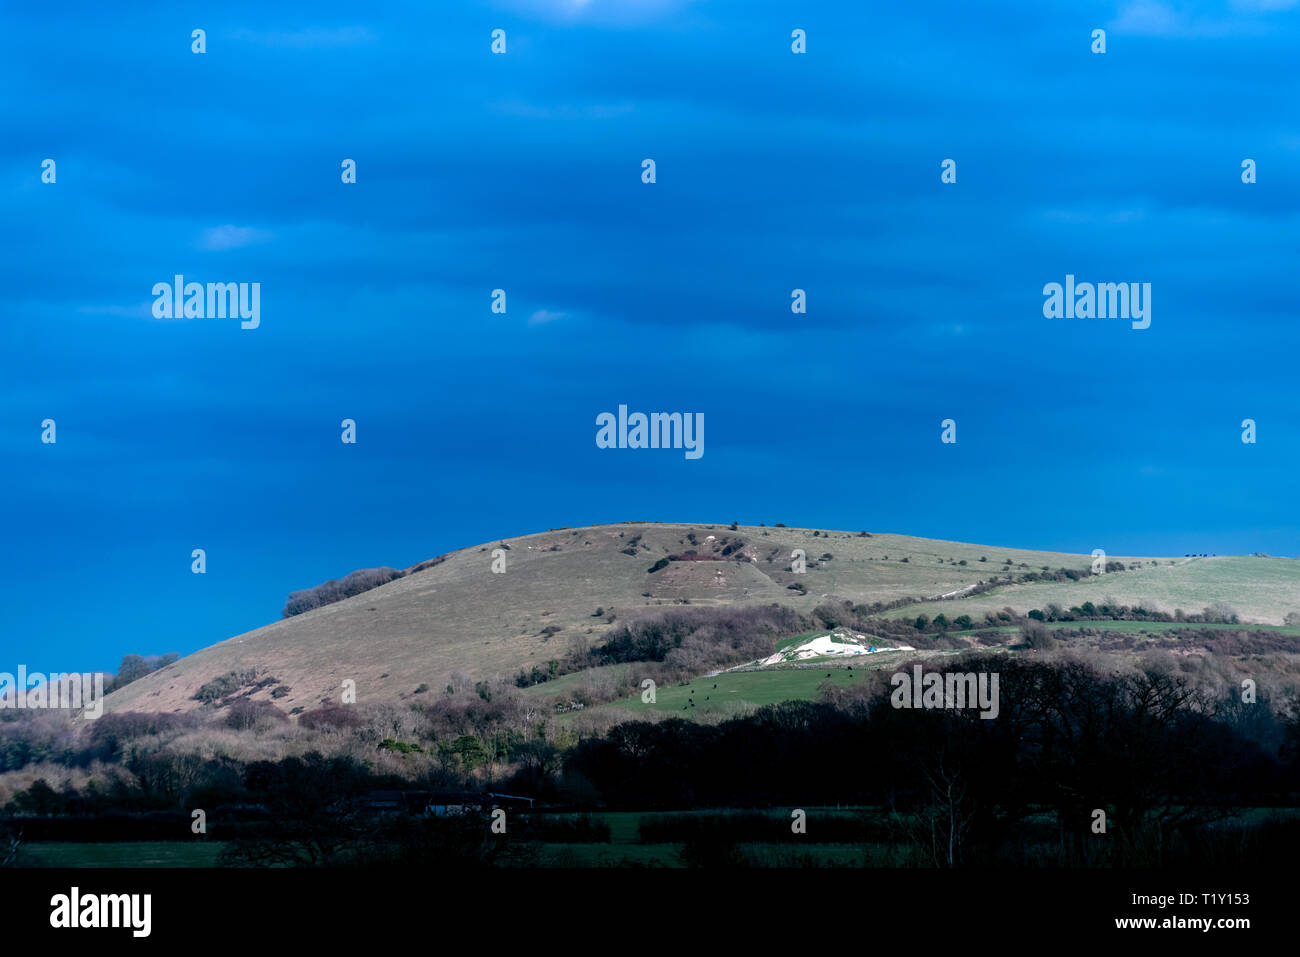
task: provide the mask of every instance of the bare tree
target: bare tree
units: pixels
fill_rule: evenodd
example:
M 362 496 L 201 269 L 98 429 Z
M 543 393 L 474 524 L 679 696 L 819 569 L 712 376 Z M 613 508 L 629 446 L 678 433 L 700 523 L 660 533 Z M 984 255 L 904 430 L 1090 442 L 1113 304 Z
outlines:
M 928 831 L 929 856 L 935 866 L 957 867 L 961 862 L 963 847 L 974 812 L 967 800 L 967 789 L 960 770 L 953 771 L 946 768 L 941 756 L 933 768 L 922 768 L 922 772 L 930 788 L 930 801 L 918 816 L 916 827 Z
M 15 826 L 8 826 L 0 835 L 0 867 L 10 867 L 15 865 L 16 859 L 22 844 L 22 829 Z

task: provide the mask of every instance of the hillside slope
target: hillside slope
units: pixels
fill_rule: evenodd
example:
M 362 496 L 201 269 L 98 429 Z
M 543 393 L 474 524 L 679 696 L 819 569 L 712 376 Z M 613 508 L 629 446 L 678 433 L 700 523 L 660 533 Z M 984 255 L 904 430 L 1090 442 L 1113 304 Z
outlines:
M 561 656 L 577 644 L 599 642 L 612 612 L 620 621 L 686 601 L 693 605 L 782 603 L 807 612 L 824 601 L 885 602 L 906 598 L 933 599 L 895 612 L 957 615 L 1010 606 L 1021 612 L 1054 601 L 1065 606 L 1112 596 L 1129 603 L 1198 610 L 1216 600 L 1233 603 L 1244 619 L 1279 624 L 1288 611 L 1300 611 L 1300 560 L 1245 557 L 1157 559 L 1109 556 L 1132 569 L 1073 581 L 1005 586 L 975 597 L 937 600 L 1007 572 L 1090 568 L 1091 556 L 1031 551 L 883 534 L 749 526 L 630 523 L 555 530 L 476 546 L 451 553 L 438 564 L 356 596 L 259 628 L 199 651 L 108 696 L 107 710 L 173 711 L 197 707 L 199 687 L 231 672 L 256 672 L 252 683 L 267 682 L 253 694 L 291 712 L 338 699 L 342 681 L 355 680 L 358 701 L 414 701 L 422 684 L 432 699 L 456 672 L 475 678 L 512 675 Z M 727 561 L 674 561 L 652 574 L 648 570 L 660 559 L 693 551 L 719 560 L 728 549 Z M 805 550 L 808 570 L 799 576 L 788 571 L 793 548 Z M 506 572 L 492 573 L 493 549 L 505 549 Z M 808 594 L 787 587 L 798 581 Z

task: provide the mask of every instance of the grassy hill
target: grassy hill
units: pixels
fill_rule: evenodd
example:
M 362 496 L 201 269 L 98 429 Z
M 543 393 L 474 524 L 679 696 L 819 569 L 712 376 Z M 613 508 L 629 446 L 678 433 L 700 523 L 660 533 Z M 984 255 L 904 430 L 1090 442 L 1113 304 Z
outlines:
M 233 672 L 246 689 L 263 684 L 253 695 L 290 712 L 338 699 L 342 681 L 355 681 L 358 701 L 413 701 L 438 695 L 449 681 L 504 676 L 563 657 L 571 648 L 598 643 L 611 624 L 683 603 L 700 606 L 782 603 L 806 612 L 827 601 L 880 602 L 921 599 L 890 614 L 973 615 L 1009 606 L 1021 613 L 1055 602 L 1063 607 L 1113 598 L 1120 603 L 1196 613 L 1216 600 L 1232 604 L 1243 620 L 1278 625 L 1289 612 L 1300 612 L 1300 560 L 1256 557 L 1190 558 L 1108 556 L 1129 569 L 1073 581 L 1018 584 L 963 598 L 961 592 L 995 577 L 1051 569 L 1089 570 L 1092 556 L 1034 551 L 862 532 L 749 526 L 631 523 L 556 530 L 474 546 L 450 554 L 438 563 L 361 594 L 287 618 L 199 651 L 110 695 L 108 710 L 172 711 L 197 707 L 200 688 Z M 789 570 L 794 548 L 806 552 L 807 571 L 798 575 Z M 691 552 L 714 560 L 678 560 L 650 573 L 656 562 Z M 492 572 L 494 549 L 505 551 L 505 573 Z M 764 675 L 746 682 L 773 682 Z

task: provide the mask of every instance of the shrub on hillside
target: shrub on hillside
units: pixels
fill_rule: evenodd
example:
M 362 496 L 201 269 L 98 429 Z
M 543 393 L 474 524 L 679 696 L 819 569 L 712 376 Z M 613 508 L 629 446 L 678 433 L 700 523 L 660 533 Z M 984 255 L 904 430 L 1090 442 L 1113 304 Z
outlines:
M 1053 650 L 1059 646 L 1059 642 L 1045 625 L 1036 622 L 1026 624 L 1021 627 L 1021 635 L 1026 644 L 1032 649 L 1040 651 L 1048 651 Z
M 110 739 L 127 740 L 161 733 L 196 728 L 200 721 L 196 712 L 177 713 L 155 712 L 122 712 L 105 714 L 87 726 L 90 742 L 99 744 Z
M 342 730 L 356 727 L 362 724 L 363 720 L 354 708 L 344 707 L 330 703 L 316 709 L 302 713 L 299 718 L 299 724 L 303 727 L 313 730 L 331 729 Z
M 284 619 L 327 604 L 337 602 L 372 589 L 404 576 L 405 572 L 386 567 L 357 570 L 339 580 L 331 580 L 314 587 L 293 592 L 289 595 L 282 613 Z
M 200 686 L 196 693 L 192 696 L 193 700 L 209 703 L 228 697 L 257 680 L 255 669 L 248 669 L 241 671 L 231 671 Z
M 1233 606 L 1223 601 L 1216 601 L 1204 609 L 1204 620 L 1208 623 L 1239 624 L 1239 614 Z
M 137 654 L 125 654 L 122 660 L 114 680 L 114 688 L 120 688 L 149 674 L 153 670 L 142 656 Z
M 284 712 L 269 701 L 257 701 L 245 698 L 241 698 L 232 703 L 228 710 L 225 720 L 226 726 L 232 730 L 245 731 L 265 728 L 277 723 L 287 722 L 288 717 Z
M 610 632 L 606 642 L 587 653 L 591 665 L 642 661 L 672 661 L 686 667 L 708 666 L 770 654 L 776 638 L 796 634 L 806 627 L 808 621 L 792 609 L 776 605 L 758 607 L 693 609 L 688 611 L 672 611 L 656 617 L 633 620 Z
M 77 759 L 78 763 L 87 763 L 95 760 L 108 762 L 119 760 L 135 747 L 129 744 L 139 739 L 170 732 L 174 733 L 197 728 L 201 722 L 198 712 L 176 713 L 122 712 L 104 714 L 99 719 L 87 723 L 85 744 Z M 0 770 L 13 769 L 15 762 L 0 749 Z
M 423 561 L 406 569 L 402 572 L 402 576 L 408 576 L 435 566 L 440 564 L 447 559 L 448 555 L 440 555 L 428 560 Z M 503 545 L 507 550 L 509 550 L 509 545 Z
M 840 604 L 829 602 L 823 602 L 814 609 L 813 614 L 819 625 L 824 628 L 831 629 L 849 625 L 852 619 L 850 610 L 852 602 L 847 602 Z

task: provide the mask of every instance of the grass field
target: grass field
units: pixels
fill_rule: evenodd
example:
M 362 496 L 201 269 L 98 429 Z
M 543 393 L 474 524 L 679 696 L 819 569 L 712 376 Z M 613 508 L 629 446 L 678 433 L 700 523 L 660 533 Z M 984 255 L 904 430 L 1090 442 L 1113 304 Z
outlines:
M 221 842 L 129 842 L 120 844 L 62 843 L 31 844 L 25 847 L 16 866 L 32 868 L 216 868 Z M 631 812 L 604 816 L 624 819 L 620 837 L 611 820 L 612 840 L 608 843 L 543 843 L 521 862 L 524 867 L 654 867 L 673 868 L 683 866 L 680 843 L 639 843 L 636 838 L 636 823 L 642 815 Z M 866 860 L 888 863 L 889 847 L 808 842 L 807 847 L 782 844 L 741 843 L 737 845 L 751 859 L 764 866 L 787 866 L 812 863 L 818 866 L 861 867 Z
M 851 670 L 842 659 L 824 667 L 809 668 L 777 667 L 761 670 L 725 672 L 711 677 L 694 679 L 687 685 L 659 686 L 654 704 L 643 703 L 639 695 L 618 700 L 609 706 L 633 712 L 654 710 L 666 712 L 727 713 L 728 704 L 738 702 L 758 706 L 793 700 L 811 700 L 816 698 L 818 686 L 827 680 L 839 685 L 848 685 L 862 680 L 867 673 L 910 658 L 955 652 L 882 652 L 854 660 Z M 695 703 L 694 708 L 688 703 L 692 698 Z
M 912 617 L 924 613 L 933 616 L 941 611 L 950 619 L 966 613 L 978 621 L 987 613 L 1009 606 L 1022 614 L 1053 602 L 1066 609 L 1086 602 L 1134 605 L 1144 603 L 1168 613 L 1198 613 L 1215 601 L 1224 601 L 1236 608 L 1245 622 L 1281 626 L 1287 612 L 1300 612 L 1300 560 L 1246 556 L 1228 556 L 1169 560 L 1162 560 L 1156 565 L 1139 565 L 1126 571 L 1086 577 L 1076 582 L 1050 582 L 1003 586 L 977 596 L 925 603 L 890 612 L 891 617 Z
M 616 664 L 592 668 L 555 678 L 545 682 L 517 690 L 523 697 L 540 697 L 561 696 L 572 692 L 584 684 L 605 679 L 617 679 L 632 665 L 626 664 Z
M 1227 631 L 1261 631 L 1292 636 L 1300 636 L 1300 626 L 1287 625 L 1235 624 L 1206 624 L 1178 622 L 1122 620 L 1087 620 L 1070 622 L 1053 622 L 1043 623 L 1050 629 L 1072 630 L 1092 629 L 1129 634 L 1157 634 L 1182 629 L 1203 629 Z M 1017 634 L 1020 630 L 1019 625 L 1000 625 L 981 628 L 949 632 L 952 636 L 967 637 L 989 632 L 1011 635 Z
M 899 851 L 886 845 L 810 843 L 802 846 L 786 844 L 768 844 L 753 842 L 738 842 L 735 847 L 744 857 L 749 866 L 770 867 L 812 866 L 817 867 L 839 867 L 888 866 L 896 862 Z M 533 867 L 591 868 L 596 867 L 646 867 L 673 868 L 686 866 L 682 856 L 683 845 L 672 842 L 629 846 L 604 844 L 546 844 L 538 858 L 527 863 Z
M 72 843 L 67 842 L 29 843 L 21 848 L 17 863 L 21 867 L 82 868 L 131 868 L 214 867 L 224 845 L 222 841 L 193 841 L 171 842 Z

